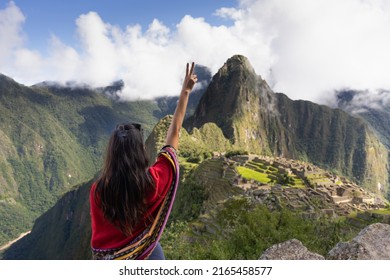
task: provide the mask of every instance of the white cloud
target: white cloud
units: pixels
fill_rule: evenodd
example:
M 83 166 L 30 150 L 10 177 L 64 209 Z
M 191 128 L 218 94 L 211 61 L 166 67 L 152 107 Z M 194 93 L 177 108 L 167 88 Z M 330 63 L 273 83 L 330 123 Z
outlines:
M 387 111 L 389 114 L 390 102 L 390 91 L 382 90 L 377 90 L 374 92 L 364 91 L 360 91 L 354 92 L 352 99 L 348 103 L 344 104 L 346 110 L 356 114 L 362 113 L 366 112 L 368 108 L 380 111 Z
M 25 17 L 21 11 L 14 3 L 15 2 L 10 2 L 4 10 L 0 10 L 0 71 L 6 71 L 5 65 L 7 65 L 12 62 L 13 55 L 13 51 L 22 45 L 24 41 L 24 35 L 22 29 L 22 25 L 25 21 Z
M 273 73 L 276 80 L 275 90 L 286 92 L 290 97 L 318 101 L 322 99 L 322 95 L 334 89 L 345 87 L 365 89 L 390 88 L 390 81 L 387 77 L 390 72 L 390 18 L 389 10 L 383 9 L 381 1 L 361 1 L 349 0 L 341 1 L 327 0 L 311 1 L 297 0 L 295 1 L 266 1 L 258 2 L 248 10 L 249 18 L 263 18 L 262 22 L 271 27 L 275 33 L 271 48 L 277 59 L 276 63 L 272 65 Z
M 70 80 L 87 83 L 93 86 L 104 86 L 117 79 L 124 79 L 126 89 L 121 93 L 123 98 L 148 98 L 163 94 L 177 94 L 180 89 L 185 63 L 193 60 L 197 63 L 208 66 L 214 74 L 230 56 L 240 53 L 248 57 L 257 73 L 267 80 L 274 90 L 283 92 L 294 99 L 305 99 L 324 103 L 327 95 L 340 88 L 350 88 L 374 91 L 379 88 L 390 88 L 390 26 L 390 1 L 378 0 L 313 0 L 241 0 L 237 7 L 225 7 L 215 11 L 215 16 L 230 19 L 231 25 L 212 26 L 202 18 L 195 18 L 189 15 L 184 16 L 173 30 L 156 19 L 143 31 L 140 25 L 128 26 L 124 29 L 103 21 L 96 12 L 80 15 L 76 22 L 76 28 L 81 48 L 79 52 L 53 35 L 50 41 L 49 52 L 44 55 L 38 51 L 26 49 L 24 45 L 22 25 L 25 19 L 19 8 L 12 1 L 4 10 L 0 10 L 0 71 L 28 84 L 49 80 L 65 81 Z
M 77 75 L 81 62 L 80 56 L 75 49 L 63 43 L 59 38 L 54 35 L 50 38 L 50 44 L 48 53 L 48 57 L 47 57 L 43 67 L 45 71 L 49 71 L 51 73 L 55 73 L 55 77 L 52 79 L 61 82 L 67 82 L 70 78 L 75 79 L 75 72 Z M 47 77 L 42 77 L 41 81 L 47 80 Z
M 90 13 L 82 15 L 76 20 L 77 30 L 82 46 L 82 63 L 79 68 L 78 79 L 93 86 L 100 85 L 106 85 L 117 78 L 117 71 L 119 63 L 119 57 L 114 39 L 111 35 L 113 27 L 111 25 L 104 23 L 97 13 L 93 12 L 88 12 Z
M 219 9 L 213 14 L 215 15 L 222 18 L 236 20 L 241 20 L 243 15 L 243 14 L 242 10 L 234 8 L 230 8 L 224 7 Z

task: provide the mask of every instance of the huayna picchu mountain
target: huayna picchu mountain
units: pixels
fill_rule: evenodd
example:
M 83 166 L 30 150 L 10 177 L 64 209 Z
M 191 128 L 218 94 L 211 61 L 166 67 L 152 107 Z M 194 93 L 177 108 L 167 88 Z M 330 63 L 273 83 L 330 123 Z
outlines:
M 213 78 L 208 88 L 202 97 L 193 116 L 184 123 L 187 130 L 200 127 L 204 124 L 210 122 L 217 124 L 222 130 L 225 135 L 237 149 L 243 149 L 256 154 L 264 154 L 306 160 L 329 169 L 336 170 L 360 183 L 374 192 L 380 192 L 386 196 L 388 191 L 388 177 L 389 169 L 387 157 L 387 150 L 370 128 L 362 119 L 353 116 L 339 109 L 333 109 L 307 101 L 300 100 L 294 101 L 281 93 L 275 93 L 271 90 L 266 81 L 256 74 L 248 59 L 243 56 L 237 55 L 229 59 Z
M 181 135 L 179 154 L 181 162 L 182 178 L 170 222 L 173 226 L 167 229 L 167 237 L 163 241 L 169 253 L 169 245 L 178 242 L 177 235 L 191 241 L 204 233 L 220 241 L 219 234 L 227 238 L 232 231 L 222 232 L 225 227 L 224 216 L 227 220 L 239 217 L 250 222 L 258 220 L 251 213 L 258 215 L 268 210 L 250 206 L 244 201 L 248 198 L 247 193 L 260 193 L 258 189 L 248 190 L 251 180 L 246 180 L 245 176 L 262 178 L 255 185 L 263 189 L 267 198 L 267 205 L 277 211 L 282 211 L 284 200 L 290 192 L 300 197 L 301 191 L 286 191 L 282 199 L 276 194 L 282 192 L 284 188 L 310 188 L 303 191 L 314 195 L 304 195 L 304 200 L 313 197 L 313 201 L 305 201 L 304 206 L 322 212 L 321 206 L 331 207 L 332 203 L 319 203 L 330 199 L 329 194 L 337 196 L 339 192 L 352 201 L 374 201 L 374 197 L 386 194 L 388 189 L 388 151 L 363 119 L 354 117 L 339 109 L 333 109 L 306 101 L 293 101 L 283 94 L 273 92 L 264 80 L 256 74 L 246 57 L 237 55 L 230 58 L 214 76 L 199 101 L 193 115 L 186 119 Z M 3 160 L 0 179 L 7 183 L 5 194 L 0 199 L 2 210 L 18 207 L 14 212 L 22 216 L 31 207 L 25 202 L 26 196 L 32 203 L 41 203 L 39 189 L 45 198 L 51 190 L 51 170 L 58 167 L 58 172 L 65 183 L 77 172 L 83 175 L 75 185 L 83 179 L 90 180 L 98 169 L 108 134 L 117 121 L 126 120 L 142 122 L 150 133 L 145 146 L 153 158 L 158 148 L 162 145 L 170 117 L 160 119 L 174 107 L 175 98 L 164 98 L 153 101 L 117 102 L 100 91 L 45 86 L 25 87 L 1 76 L 0 82 L 1 112 L 0 135 L 3 139 L 0 146 Z M 3 255 L 8 259 L 60 259 L 89 258 L 89 241 L 90 227 L 88 197 L 90 182 L 79 185 L 67 193 L 50 209 L 38 218 L 31 233 L 12 245 Z M 317 184 L 306 186 L 304 178 L 298 179 L 272 165 L 248 161 L 249 167 L 227 159 L 232 155 L 246 153 L 297 160 L 317 165 L 331 173 L 332 182 L 322 182 L 321 176 L 314 180 Z M 339 233 L 337 224 L 331 224 L 329 228 L 323 228 L 321 224 L 313 224 L 313 235 L 317 226 L 329 238 L 338 238 Z M 364 193 L 357 185 L 350 189 L 348 181 L 344 176 L 365 187 Z M 29 183 L 30 171 L 36 176 L 36 185 Z M 67 189 L 54 181 L 53 185 L 62 192 Z M 299 228 L 308 222 L 294 219 Z M 45 156 L 48 150 L 55 154 L 48 161 Z M 280 212 L 281 217 L 272 216 L 271 221 L 280 220 L 285 213 Z M 317 187 L 327 189 L 322 196 Z M 68 173 L 67 166 L 73 166 L 72 173 Z M 376 194 L 363 195 L 366 190 Z M 32 197 L 26 192 L 19 185 L 30 191 Z M 236 182 L 242 182 L 243 186 L 237 187 Z M 278 215 L 266 212 L 265 216 Z M 20 178 L 14 174 L 23 174 Z M 332 228 L 332 234 L 326 234 Z

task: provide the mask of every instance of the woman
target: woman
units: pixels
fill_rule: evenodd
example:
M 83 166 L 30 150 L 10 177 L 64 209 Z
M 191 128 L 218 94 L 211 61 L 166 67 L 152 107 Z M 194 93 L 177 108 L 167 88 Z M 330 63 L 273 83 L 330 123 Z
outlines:
M 177 163 L 175 153 L 179 140 L 179 133 L 186 111 L 189 95 L 197 81 L 197 77 L 194 73 L 194 62 L 190 68 L 187 62 L 185 77 L 175 112 L 166 137 L 166 144 L 160 153 L 154 165 L 150 167 L 144 147 L 141 125 L 131 123 L 118 125 L 110 138 L 103 168 L 100 177 L 91 187 L 90 196 L 92 235 L 91 245 L 94 259 L 164 259 L 164 254 L 158 241 L 169 215 L 177 185 Z

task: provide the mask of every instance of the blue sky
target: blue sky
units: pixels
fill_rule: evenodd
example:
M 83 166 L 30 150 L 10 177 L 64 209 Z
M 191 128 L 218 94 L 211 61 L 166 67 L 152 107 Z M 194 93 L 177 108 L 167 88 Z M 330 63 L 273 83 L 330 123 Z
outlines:
M 218 17 L 214 14 L 217 9 L 224 7 L 233 7 L 237 5 L 237 1 L 233 0 L 199 0 L 195 1 L 171 0 L 166 1 L 156 0 L 115 0 L 111 1 L 105 0 L 70 0 L 66 1 L 56 0 L 14 0 L 14 2 L 22 11 L 26 18 L 24 26 L 24 30 L 27 36 L 27 45 L 32 48 L 36 48 L 45 51 L 48 39 L 53 33 L 64 41 L 73 45 L 77 45 L 77 40 L 75 32 L 75 21 L 81 14 L 85 14 L 91 11 L 97 12 L 101 17 L 105 21 L 123 28 L 129 25 L 139 24 L 145 29 L 155 19 L 159 20 L 170 28 L 174 28 L 177 23 L 187 14 L 196 17 L 204 17 L 206 21 L 214 25 L 229 24 L 229 20 Z M 0 0 L 2 9 L 11 1 Z
M 26 85 L 47 81 L 65 82 L 70 81 L 96 86 L 104 86 L 118 79 L 123 79 L 125 86 L 120 96 L 124 99 L 151 98 L 160 95 L 176 95 L 180 89 L 185 63 L 191 61 L 209 67 L 213 74 L 233 55 L 240 54 L 247 57 L 258 75 L 265 79 L 274 91 L 283 92 L 293 99 L 303 99 L 326 104 L 334 95 L 335 90 L 348 88 L 371 91 L 373 96 L 381 89 L 390 89 L 390 1 L 378 0 L 239 0 L 232 1 L 208 0 L 195 1 L 119 0 L 72 0 L 64 1 L 34 0 L 0 0 L 0 72 Z

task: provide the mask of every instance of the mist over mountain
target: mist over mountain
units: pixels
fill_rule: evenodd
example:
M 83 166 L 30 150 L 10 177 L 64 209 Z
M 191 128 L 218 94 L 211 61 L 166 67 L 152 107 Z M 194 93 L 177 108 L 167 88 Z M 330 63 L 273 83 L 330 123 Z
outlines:
M 342 90 L 337 92 L 336 97 L 336 106 L 341 109 L 353 115 L 364 119 L 375 132 L 381 141 L 387 148 L 388 167 L 390 164 L 390 91 L 382 90 L 375 92 L 352 90 Z M 388 181 L 390 181 L 390 172 L 389 174 Z
M 390 91 L 382 90 L 375 92 L 352 90 L 341 90 L 336 93 L 336 106 L 341 109 L 353 115 L 361 117 L 370 124 L 373 129 L 378 133 L 382 142 L 390 149 Z
M 153 159 L 161 145 L 169 122 L 168 114 L 172 114 L 178 97 L 161 97 L 152 101 L 142 100 L 119 102 L 116 93 L 122 86 L 120 81 L 105 88 L 95 89 L 75 87 L 65 87 L 47 83 L 25 87 L 2 75 L 0 81 L 0 152 L 1 180 L 0 215 L 4 216 L 1 228 L 13 228 L 11 235 L 7 230 L 3 230 L 3 239 L 7 240 L 30 227 L 33 220 L 49 207 L 53 206 L 36 220 L 32 232 L 10 247 L 5 254 L 5 258 L 38 259 L 59 259 L 88 258 L 90 229 L 88 192 L 91 180 L 99 169 L 108 135 L 118 121 L 135 121 L 144 125 L 146 132 L 146 148 Z M 223 201 L 243 196 L 243 192 L 231 184 L 236 175 L 234 165 L 227 167 L 223 160 L 210 159 L 215 154 L 225 154 L 250 153 L 265 156 L 287 158 L 315 164 L 335 173 L 340 177 L 345 176 L 378 196 L 388 195 L 389 179 L 388 140 L 388 128 L 384 117 L 381 125 L 374 126 L 367 120 L 340 109 L 334 109 L 307 101 L 294 101 L 281 93 L 274 93 L 263 79 L 256 74 L 247 58 L 238 55 L 229 59 L 211 79 L 209 70 L 198 67 L 197 72 L 206 87 L 192 93 L 190 98 L 188 117 L 185 121 L 180 140 L 180 151 L 182 174 L 182 189 L 178 194 L 173 213 L 173 221 L 195 219 L 198 223 L 191 228 L 215 227 L 209 224 L 199 225 L 199 221 L 223 211 Z M 18 217 L 20 226 L 15 227 L 10 215 Z M 275 174 L 275 180 L 281 183 L 283 174 Z M 234 200 L 227 209 L 236 210 Z M 370 115 L 383 116 L 374 110 Z M 277 199 L 270 204 L 280 206 Z M 346 94 L 346 100 L 352 99 Z

